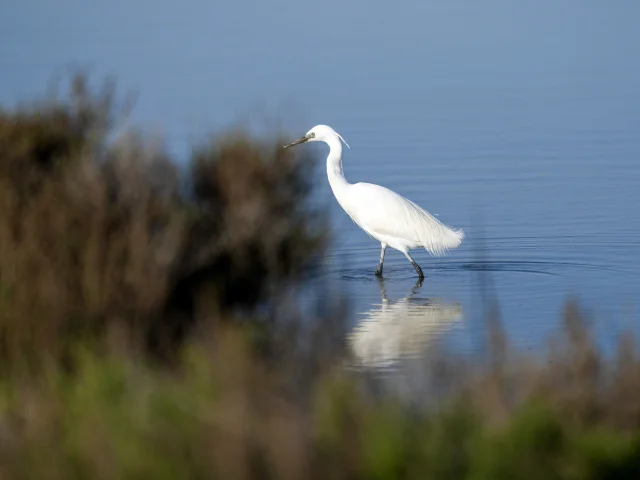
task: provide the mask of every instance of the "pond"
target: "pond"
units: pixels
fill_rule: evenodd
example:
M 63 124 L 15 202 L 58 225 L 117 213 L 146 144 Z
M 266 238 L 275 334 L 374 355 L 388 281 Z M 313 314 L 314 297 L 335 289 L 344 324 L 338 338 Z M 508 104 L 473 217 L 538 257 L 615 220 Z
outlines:
M 114 75 L 121 86 L 141 91 L 134 120 L 164 132 L 177 155 L 184 155 L 201 133 L 268 110 L 297 136 L 319 123 L 333 126 L 352 147 L 343 154 L 346 179 L 383 184 L 421 205 L 445 223 L 466 230 L 465 243 L 445 257 L 432 259 L 425 251 L 412 253 L 427 275 L 421 286 L 416 286 L 416 274 L 402 254 L 388 249 L 383 283 L 374 276 L 380 245 L 357 228 L 336 204 L 320 166 L 318 195 L 332 210 L 334 240 L 322 279 L 348 303 L 361 350 L 367 353 L 366 338 L 386 338 L 390 342 L 374 361 L 385 363 L 416 348 L 397 339 L 440 336 L 464 351 L 473 351 L 481 345 L 485 294 L 496 295 L 507 334 L 520 346 L 535 349 L 559 326 L 564 300 L 575 294 L 592 314 L 599 339 L 609 343 L 620 330 L 639 326 L 640 264 L 640 188 L 640 3 L 631 1 L 605 2 L 566 1 L 509 2 L 505 0 L 436 2 L 414 0 L 301 3 L 290 0 L 219 2 L 197 0 L 168 4 L 144 0 L 93 5 L 73 0 L 65 10 L 49 2 L 12 2 L 1 18 L 0 67 L 4 75 L 0 100 L 11 103 L 42 90 L 42 79 L 68 61 Z M 297 147 L 317 149 L 318 156 L 326 154 L 326 145 Z M 396 319 L 405 316 L 408 324 L 399 326 Z

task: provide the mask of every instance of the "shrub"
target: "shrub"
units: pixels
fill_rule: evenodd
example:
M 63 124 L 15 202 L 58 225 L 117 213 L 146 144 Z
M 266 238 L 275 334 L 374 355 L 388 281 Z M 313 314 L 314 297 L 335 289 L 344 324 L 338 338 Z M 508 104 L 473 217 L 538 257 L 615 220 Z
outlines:
M 133 129 L 116 135 L 112 128 L 115 122 L 114 91 L 109 85 L 95 95 L 82 75 L 73 79 L 68 97 L 0 113 L 0 361 L 1 369 L 32 368 L 51 359 L 68 360 L 70 345 L 81 340 L 102 343 L 109 334 L 168 359 L 197 324 L 215 323 L 240 307 L 249 312 L 258 304 L 275 300 L 272 292 L 291 287 L 312 267 L 324 244 L 324 231 L 319 213 L 307 208 L 309 189 L 307 173 L 314 163 L 301 152 L 284 151 L 278 138 L 265 142 L 246 133 L 231 132 L 216 138 L 194 154 L 190 172 L 195 197 L 182 196 L 177 166 L 161 146 Z

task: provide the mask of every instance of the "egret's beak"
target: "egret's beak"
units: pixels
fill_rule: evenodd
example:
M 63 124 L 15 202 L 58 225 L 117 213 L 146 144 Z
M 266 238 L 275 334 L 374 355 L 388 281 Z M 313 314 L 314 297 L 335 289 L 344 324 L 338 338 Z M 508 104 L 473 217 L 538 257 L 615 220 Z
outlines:
M 282 147 L 285 148 L 286 150 L 286 148 L 300 144 L 305 142 L 309 140 L 309 137 L 306 135 Z

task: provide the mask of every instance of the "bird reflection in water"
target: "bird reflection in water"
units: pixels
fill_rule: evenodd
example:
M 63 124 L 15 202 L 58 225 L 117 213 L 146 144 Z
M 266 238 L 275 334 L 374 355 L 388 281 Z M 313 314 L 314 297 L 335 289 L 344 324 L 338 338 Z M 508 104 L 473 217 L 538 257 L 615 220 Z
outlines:
M 384 368 L 392 366 L 403 359 L 420 357 L 426 344 L 433 340 L 441 333 L 462 319 L 462 308 L 460 303 L 446 303 L 426 298 L 415 298 L 423 283 L 419 281 L 405 298 L 392 302 L 388 300 L 383 279 L 379 279 L 382 303 L 369 311 L 348 336 L 348 340 L 358 366 Z

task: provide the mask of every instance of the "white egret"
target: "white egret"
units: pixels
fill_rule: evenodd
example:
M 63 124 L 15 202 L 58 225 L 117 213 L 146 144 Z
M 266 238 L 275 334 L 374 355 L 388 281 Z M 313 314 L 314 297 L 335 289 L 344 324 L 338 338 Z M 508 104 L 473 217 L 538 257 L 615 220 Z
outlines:
M 410 255 L 409 250 L 422 247 L 435 256 L 444 255 L 449 249 L 458 248 L 464 237 L 463 230 L 449 228 L 419 206 L 402 196 L 384 187 L 368 183 L 349 183 L 344 176 L 342 165 L 342 149 L 341 140 L 350 148 L 344 139 L 330 127 L 325 125 L 316 125 L 302 137 L 282 147 L 286 148 L 307 142 L 323 141 L 331 148 L 327 160 L 327 171 L 329 183 L 338 202 L 355 223 L 368 234 L 381 243 L 380 262 L 375 274 L 382 277 L 383 263 L 387 246 L 402 252 L 412 264 L 421 280 L 425 277 L 422 270 Z

